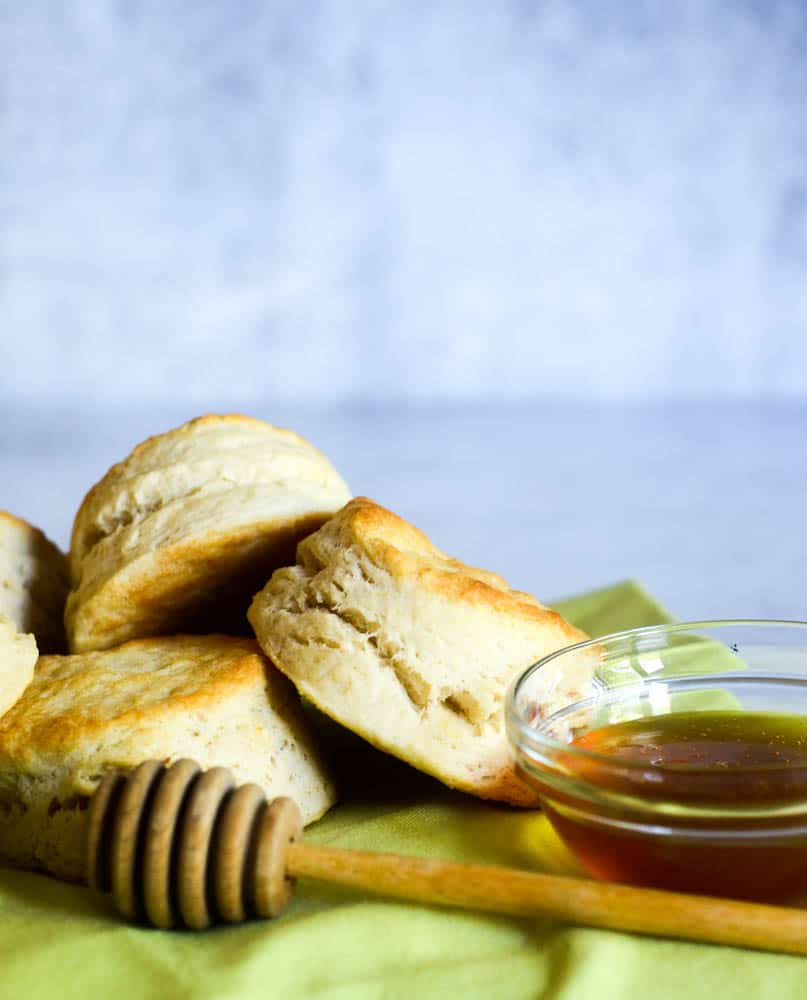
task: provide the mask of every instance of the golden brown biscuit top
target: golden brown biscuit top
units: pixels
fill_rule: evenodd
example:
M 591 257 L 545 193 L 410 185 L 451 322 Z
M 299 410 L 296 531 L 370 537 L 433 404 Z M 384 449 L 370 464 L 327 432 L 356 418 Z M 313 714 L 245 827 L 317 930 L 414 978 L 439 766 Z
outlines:
M 169 720 L 174 714 L 183 716 L 192 723 L 193 711 L 203 712 L 244 692 L 266 684 L 268 663 L 253 640 L 221 636 L 179 636 L 167 638 L 134 640 L 112 650 L 68 656 L 46 656 L 39 659 L 33 679 L 20 700 L 0 720 L 0 758 L 7 754 L 18 758 L 72 748 L 79 740 L 85 744 L 113 728 L 123 733 Z
M 238 447 L 244 440 L 270 436 L 284 439 L 291 443 L 313 448 L 302 436 L 291 430 L 277 427 L 259 419 L 239 414 L 209 414 L 191 419 L 178 427 L 149 437 L 135 446 L 127 457 L 111 467 L 105 477 L 129 476 L 162 467 L 166 459 L 175 460 L 177 452 L 182 452 L 186 445 L 204 441 L 207 445 Z
M 439 549 L 416 527 L 371 499 L 362 496 L 354 498 L 317 532 L 301 542 L 298 548 L 298 562 L 309 571 L 327 564 L 335 551 L 357 546 L 377 565 L 401 581 L 410 580 L 419 587 L 452 601 L 488 608 L 500 614 L 560 627 L 568 636 L 570 643 L 584 640 L 587 636 L 529 594 L 511 588 L 505 579 L 495 573 L 469 565 L 447 555 Z
M 269 488 L 292 488 L 296 485 L 316 491 L 330 491 L 336 499 L 335 507 L 350 496 L 347 487 L 324 454 L 295 432 L 277 427 L 256 419 L 233 414 L 204 416 L 148 439 L 135 447 L 127 457 L 113 466 L 87 493 L 75 517 L 71 539 L 71 570 L 74 586 L 80 581 L 82 561 L 97 543 L 133 522 L 139 522 L 173 502 L 207 492 L 227 492 L 238 486 L 263 485 Z

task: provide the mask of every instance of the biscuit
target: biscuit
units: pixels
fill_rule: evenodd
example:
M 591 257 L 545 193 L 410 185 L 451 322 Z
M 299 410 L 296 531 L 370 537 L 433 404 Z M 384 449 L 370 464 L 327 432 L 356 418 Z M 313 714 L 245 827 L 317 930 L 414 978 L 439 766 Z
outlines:
M 41 653 L 63 652 L 66 647 L 63 622 L 64 607 L 68 589 L 68 575 L 66 557 L 41 531 L 25 521 L 5 511 L 0 511 L 0 613 L 12 621 L 21 633 L 34 633 Z
M 507 687 L 518 674 L 543 656 L 587 637 L 530 595 L 513 590 L 499 575 L 465 565 L 441 552 L 415 527 L 370 500 L 358 497 L 297 548 L 297 565 L 277 570 L 250 607 L 249 619 L 266 654 L 319 709 L 375 745 L 454 787 L 478 796 L 523 805 L 536 805 L 535 794 L 517 778 L 508 750 L 501 707 Z M 547 712 L 580 698 L 590 682 L 592 663 L 580 657 L 569 672 L 551 664 L 543 676 L 540 697 L 542 709 Z
M 78 652 L 108 648 L 133 638 L 181 632 L 248 631 L 244 616 L 251 597 L 276 567 L 293 562 L 295 543 L 318 527 L 351 497 L 348 488 L 324 455 L 297 434 L 244 416 L 203 417 L 139 444 L 128 458 L 113 467 L 84 499 L 73 525 L 70 556 L 72 587 L 65 616 L 71 651 Z
M 109 770 L 132 768 L 147 758 L 170 762 L 189 756 L 206 769 L 217 764 L 231 768 L 238 782 L 255 782 L 271 797 L 289 794 L 297 803 L 307 824 L 322 815 L 335 800 L 335 791 L 292 685 L 265 660 L 254 640 L 220 636 L 181 636 L 136 640 L 110 651 L 39 659 L 33 679 L 18 702 L 0 720 L 0 860 L 10 866 L 44 871 L 75 882 L 83 879 L 83 848 L 89 797 Z
M 0 614 L 0 717 L 16 703 L 32 679 L 38 655 L 37 645 L 33 635 L 19 633 L 15 624 Z

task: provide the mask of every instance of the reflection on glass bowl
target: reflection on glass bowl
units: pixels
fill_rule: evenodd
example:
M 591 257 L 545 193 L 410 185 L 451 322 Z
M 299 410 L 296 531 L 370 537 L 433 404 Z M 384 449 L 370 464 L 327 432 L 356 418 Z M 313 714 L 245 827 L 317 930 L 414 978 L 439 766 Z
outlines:
M 807 622 L 729 621 L 657 626 L 615 634 L 554 653 L 528 669 L 507 693 L 506 720 L 511 747 L 520 775 L 537 790 L 551 824 L 582 864 L 594 875 L 603 879 L 696 892 L 752 898 L 783 898 L 807 892 Z M 577 670 L 582 656 L 591 659 L 590 686 L 582 699 L 544 717 L 540 706 L 546 678 L 573 661 Z

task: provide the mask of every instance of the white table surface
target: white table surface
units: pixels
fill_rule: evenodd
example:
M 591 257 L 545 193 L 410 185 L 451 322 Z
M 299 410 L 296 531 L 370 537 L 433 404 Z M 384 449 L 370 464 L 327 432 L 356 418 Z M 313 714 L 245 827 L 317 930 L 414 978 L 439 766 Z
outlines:
M 758 404 L 605 406 L 589 407 L 565 403 L 504 411 L 454 408 L 428 410 L 374 409 L 331 412 L 266 407 L 254 414 L 301 431 L 330 455 L 355 492 L 367 494 L 412 520 L 447 552 L 504 574 L 513 584 L 547 601 L 631 576 L 643 583 L 679 618 L 756 616 L 807 619 L 804 516 L 807 511 L 807 408 Z M 85 410 L 57 413 L 4 407 L 0 401 L 0 505 L 31 520 L 66 545 L 73 514 L 86 490 L 139 440 L 194 415 L 167 411 L 117 412 Z

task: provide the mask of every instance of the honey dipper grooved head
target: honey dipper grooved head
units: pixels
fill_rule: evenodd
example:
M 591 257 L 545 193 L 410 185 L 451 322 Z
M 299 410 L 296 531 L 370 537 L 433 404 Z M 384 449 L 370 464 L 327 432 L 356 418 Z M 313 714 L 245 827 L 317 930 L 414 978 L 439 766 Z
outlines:
M 290 798 L 277 798 L 269 804 L 259 786 L 249 784 L 236 788 L 231 772 L 218 766 L 203 773 L 194 761 L 182 760 L 168 767 L 157 761 L 146 761 L 129 774 L 111 773 L 101 783 L 90 804 L 86 853 L 87 880 L 92 887 L 112 894 L 117 908 L 127 919 L 146 922 L 165 930 L 178 925 L 200 930 L 220 921 L 235 923 L 253 917 L 277 916 L 291 897 L 294 883 L 286 876 L 286 849 L 301 836 L 302 822 L 298 807 Z

